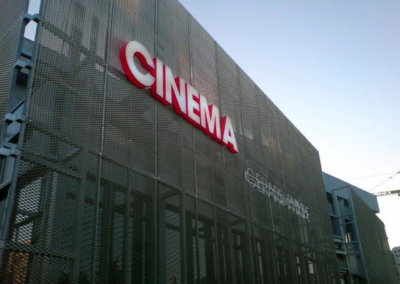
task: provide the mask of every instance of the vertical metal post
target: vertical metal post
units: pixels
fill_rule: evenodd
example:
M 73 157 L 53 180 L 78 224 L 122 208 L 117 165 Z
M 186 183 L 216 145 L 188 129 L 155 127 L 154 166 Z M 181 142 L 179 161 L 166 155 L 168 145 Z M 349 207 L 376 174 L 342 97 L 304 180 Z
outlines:
M 38 14 L 32 15 L 25 13 L 22 19 L 19 34 L 18 45 L 16 51 L 16 61 L 10 90 L 7 110 L 9 111 L 5 116 L 5 122 L 2 129 L 0 145 L 0 154 L 3 158 L 0 171 L 1 180 L 0 185 L 0 189 L 6 200 L 3 217 L 1 221 L 0 242 L 0 270 L 4 269 L 4 257 L 7 240 L 10 229 L 14 207 L 14 202 L 16 197 L 17 177 L 20 161 L 20 154 L 23 147 L 23 140 L 26 126 L 25 119 L 29 95 L 32 89 L 34 63 L 36 59 L 38 50 L 38 44 L 39 24 L 36 32 L 32 49 L 32 55 L 30 60 L 23 57 L 22 48 L 25 37 L 24 38 L 25 28 L 31 20 L 39 23 L 44 5 L 42 1 Z M 25 90 L 24 98 L 15 97 L 15 91 L 18 74 L 25 70 L 28 76 L 27 84 Z M 18 140 L 12 143 L 6 139 L 8 135 L 8 126 L 14 122 L 20 123 L 19 127 Z M 27 1 L 24 10 L 28 12 L 29 1 Z M 18 103 L 13 102 L 12 98 L 16 98 Z
M 101 224 L 101 200 L 103 192 L 102 187 L 102 173 L 105 137 L 105 124 L 106 106 L 106 102 L 108 83 L 108 77 L 107 75 L 109 63 L 108 62 L 109 52 L 111 41 L 111 35 L 112 19 L 114 3 L 114 0 L 109 1 L 108 14 L 108 18 L 106 34 L 105 58 L 105 62 L 103 78 L 103 92 L 102 111 L 101 134 L 101 139 L 100 152 L 98 153 L 99 161 L 98 163 L 97 180 L 96 204 L 95 215 L 96 220 L 95 221 L 93 254 L 92 269 L 91 278 L 93 282 L 96 282 L 96 278 L 98 274 L 99 257 L 100 251 L 100 244 L 101 235 L 99 231 Z
M 339 227 L 341 235 L 343 238 L 344 242 L 344 246 L 346 254 L 346 261 L 348 268 L 349 273 L 350 283 L 353 283 L 353 280 L 351 270 L 350 262 L 348 256 L 349 258 L 349 255 L 346 241 L 345 236 L 344 229 L 344 225 L 342 221 L 342 217 L 339 205 L 338 206 L 336 191 L 347 188 L 349 186 L 344 186 L 346 187 L 342 187 L 336 188 L 331 191 L 333 204 L 335 209 L 339 223 Z
M 366 264 L 363 250 L 362 245 L 362 240 L 361 240 L 359 232 L 357 223 L 357 219 L 355 215 L 354 209 L 354 205 L 352 195 L 352 191 L 351 193 L 349 186 L 348 188 L 349 194 L 350 208 L 352 208 L 353 212 L 353 219 L 354 227 L 359 246 L 360 256 L 361 254 L 361 259 L 364 270 L 365 276 L 366 276 L 367 284 L 371 283 L 370 282 L 368 270 Z
M 194 216 L 195 222 L 195 241 L 196 239 L 195 247 L 192 249 L 196 250 L 196 262 L 193 264 L 196 265 L 197 274 L 198 278 L 200 275 L 199 254 L 199 250 L 198 246 L 199 242 L 198 219 L 198 194 L 197 177 L 197 173 L 196 150 L 196 142 L 194 129 L 192 128 L 193 151 L 194 173 L 194 178 L 195 200 L 194 198 L 195 206 L 195 212 Z M 193 62 L 191 48 L 191 19 L 188 15 L 188 27 L 187 31 L 188 37 L 188 51 L 190 71 L 190 83 L 193 87 L 194 83 Z M 199 279 L 195 280 L 199 282 Z
M 154 246 L 155 244 L 154 255 L 154 263 L 155 267 L 154 272 L 154 283 L 159 283 L 160 279 L 159 275 L 161 275 L 160 271 L 159 252 L 160 247 L 159 244 L 160 233 L 159 230 L 159 206 L 158 183 L 159 179 L 158 174 L 158 103 L 155 99 L 153 103 L 154 105 L 154 153 L 155 151 L 154 160 L 154 211 L 153 209 L 154 217 L 154 227 L 155 239 Z M 156 0 L 155 3 L 154 37 L 155 42 L 154 47 L 154 56 L 157 57 L 158 55 L 158 17 L 158 1 Z

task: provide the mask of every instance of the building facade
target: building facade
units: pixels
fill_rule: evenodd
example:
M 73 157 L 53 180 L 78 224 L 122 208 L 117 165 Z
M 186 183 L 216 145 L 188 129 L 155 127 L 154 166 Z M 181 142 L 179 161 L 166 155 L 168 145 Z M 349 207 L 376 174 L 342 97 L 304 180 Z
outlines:
M 395 247 L 392 249 L 392 253 L 394 258 L 397 271 L 397 276 L 399 283 L 400 281 L 400 247 Z
M 384 224 L 375 214 L 380 212 L 376 196 L 343 181 L 328 174 L 323 175 L 326 188 L 334 242 L 335 246 L 340 279 L 341 283 L 396 283 L 396 273 L 387 238 Z
M 0 257 L 1 278 L 6 282 L 50 283 L 336 283 L 337 271 L 318 152 L 255 84 L 176 0 L 47 0 L 26 2 L 3 0 L 0 49 L 1 53 L 0 112 L 5 119 L 2 123 L 0 215 L 2 219 Z M 145 48 L 132 55 L 126 69 L 121 60 L 123 47 L 132 40 Z M 209 118 L 205 126 L 195 125 L 194 117 L 214 114 L 217 108 L 220 114 L 220 121 Z M 135 78 L 142 82 L 160 82 L 161 89 L 135 86 Z M 184 91 L 187 110 L 177 113 L 176 104 Z M 158 100 L 153 97 L 170 90 L 175 101 L 170 106 L 166 95 Z M 170 80 L 171 74 L 184 80 L 182 87 L 178 81 Z M 38 27 L 28 34 L 28 25 Z M 235 141 L 238 152 L 232 151 Z

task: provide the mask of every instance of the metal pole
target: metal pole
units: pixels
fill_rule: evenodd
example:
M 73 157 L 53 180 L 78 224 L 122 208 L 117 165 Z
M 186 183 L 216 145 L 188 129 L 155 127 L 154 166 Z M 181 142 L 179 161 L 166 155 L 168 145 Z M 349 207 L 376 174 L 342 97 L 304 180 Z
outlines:
M 337 198 L 336 191 L 338 190 L 345 189 L 349 189 L 349 186 L 347 185 L 345 186 L 339 187 L 334 189 L 331 191 L 332 199 L 335 211 L 334 213 L 336 213 L 339 221 L 339 225 L 341 236 L 342 236 L 344 241 L 344 245 L 346 256 L 346 261 L 348 268 L 349 275 L 350 281 L 351 284 L 354 283 L 352 276 L 350 262 L 348 257 L 349 255 L 347 247 L 346 239 L 342 222 L 340 209 L 337 202 Z

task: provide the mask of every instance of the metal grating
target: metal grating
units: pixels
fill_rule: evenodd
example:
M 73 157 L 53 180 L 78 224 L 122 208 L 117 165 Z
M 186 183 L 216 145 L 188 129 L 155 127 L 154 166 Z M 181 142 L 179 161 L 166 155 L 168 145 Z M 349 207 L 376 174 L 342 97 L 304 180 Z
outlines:
M 361 199 L 358 195 L 351 190 L 351 200 L 353 204 L 356 225 L 359 231 L 358 234 L 360 239 L 358 241 L 361 245 L 360 250 L 362 250 L 362 256 L 365 262 L 366 273 L 365 278 L 369 280 L 372 283 L 396 283 L 397 277 L 395 269 L 395 264 L 393 258 L 387 239 L 383 222 L 378 218 L 375 214 Z
M 16 4 L 15 1 L 6 0 L 8 1 L 2 1 L 1 5 L 4 12 L 0 20 L 0 54 L 1 52 L 0 61 L 1 70 L 0 77 L 0 114 L 2 118 L 7 110 L 9 96 L 9 93 L 12 87 L 14 72 L 14 67 L 17 59 L 16 55 L 19 43 L 22 23 L 22 17 L 26 4 L 24 1 L 20 1 Z M 3 127 L 3 119 L 0 122 L 0 127 Z
M 176 0 L 66 0 L 46 0 L 43 4 L 32 74 L 29 78 L 27 119 L 23 124 L 23 148 L 10 192 L 4 202 L 11 202 L 11 210 L 0 209 L 10 221 L 1 260 L 2 275 L 6 282 L 51 283 L 334 283 L 335 267 L 329 220 L 325 213 L 325 196 L 317 151 L 310 144 L 254 83 Z M 119 57 L 120 47 L 129 40 L 137 40 L 170 67 L 174 75 L 182 77 L 232 120 L 240 153 L 234 155 L 175 113 L 172 107 L 164 106 L 152 98 L 149 90 L 136 88 L 127 79 L 121 68 Z M 263 179 L 310 207 L 310 221 L 304 220 L 250 186 L 244 179 L 244 171 L 250 167 Z M 7 76 L 11 76 L 15 54 L 7 49 Z M 8 95 L 7 80 L 1 77 L 0 91 Z M 0 102 L 4 110 L 9 101 Z

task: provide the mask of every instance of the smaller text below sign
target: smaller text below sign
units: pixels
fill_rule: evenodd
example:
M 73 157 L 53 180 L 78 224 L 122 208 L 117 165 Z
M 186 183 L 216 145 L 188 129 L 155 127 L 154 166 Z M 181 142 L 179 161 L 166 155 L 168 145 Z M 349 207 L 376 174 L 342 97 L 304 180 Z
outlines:
M 266 178 L 258 173 L 255 173 L 253 169 L 249 168 L 245 172 L 244 176 L 247 183 L 254 189 L 276 202 L 285 207 L 300 217 L 305 219 L 309 222 L 309 208 L 305 205 L 290 195 L 285 193 L 279 188 L 266 181 Z

